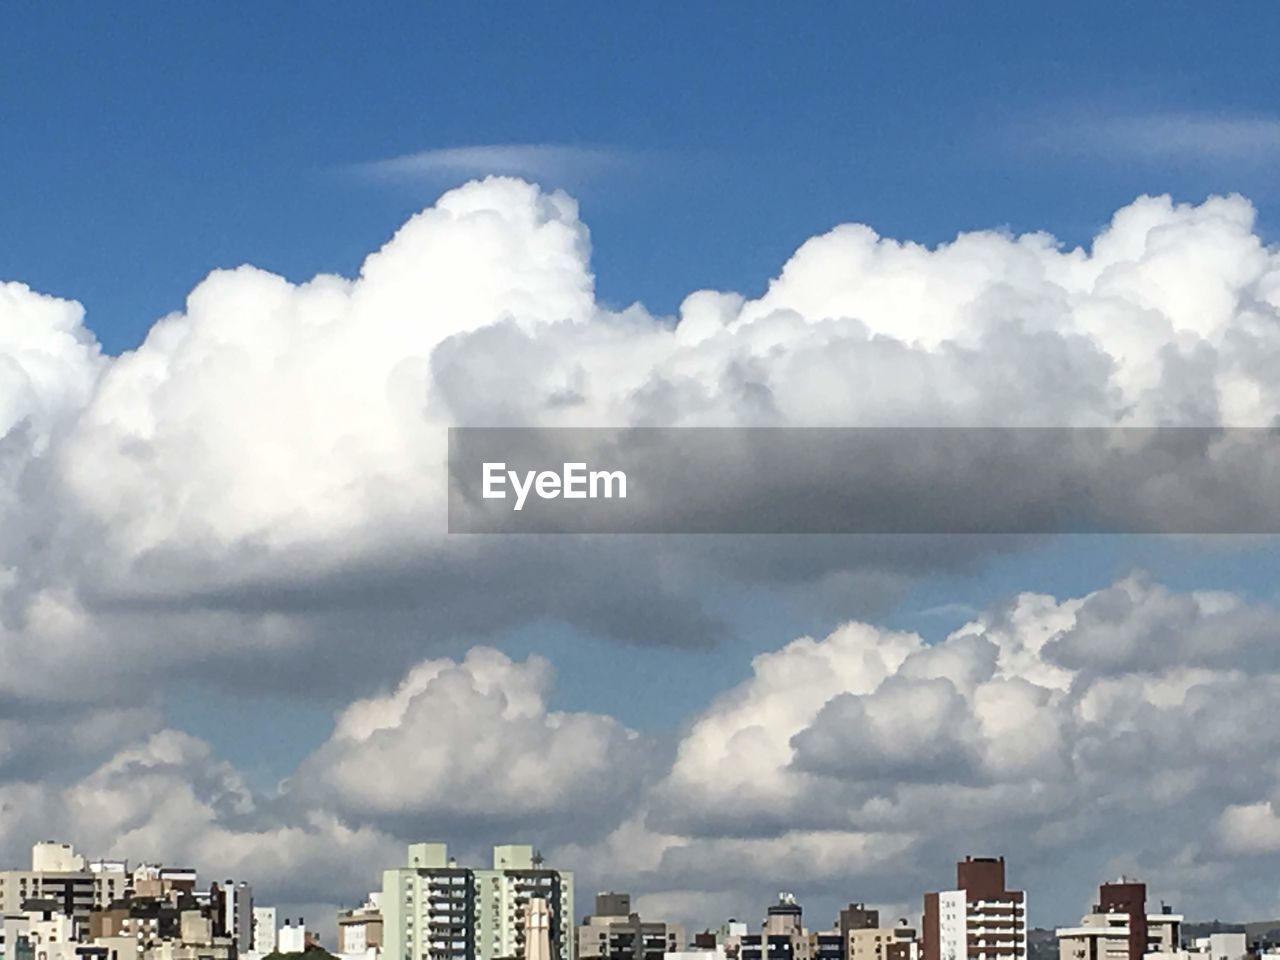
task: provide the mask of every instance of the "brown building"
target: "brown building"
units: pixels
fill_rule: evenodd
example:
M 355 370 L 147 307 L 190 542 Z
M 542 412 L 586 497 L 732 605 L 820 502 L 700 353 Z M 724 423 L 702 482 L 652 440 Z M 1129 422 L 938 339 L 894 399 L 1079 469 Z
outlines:
M 1102 883 L 1099 888 L 1099 901 L 1094 910 L 1095 914 L 1125 914 L 1128 918 L 1128 960 L 1142 960 L 1146 953 L 1148 939 L 1145 883 L 1123 880 L 1113 883 Z
M 923 960 L 1027 960 L 1026 896 L 1024 891 L 1007 889 L 1004 858 L 968 857 L 957 864 L 956 889 L 925 894 L 921 953 Z

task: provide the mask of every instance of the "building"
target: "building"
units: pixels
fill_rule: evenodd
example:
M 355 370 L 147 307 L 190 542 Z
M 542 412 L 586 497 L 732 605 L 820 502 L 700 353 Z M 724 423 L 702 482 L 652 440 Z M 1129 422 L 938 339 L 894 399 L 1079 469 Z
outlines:
M 767 909 L 766 916 L 760 934 L 747 934 L 741 937 L 740 960 L 812 960 L 814 943 L 803 923 L 803 910 L 792 894 L 784 892 L 779 894 L 779 901 Z
M 492 869 L 462 867 L 450 857 L 445 843 L 419 843 L 409 846 L 406 865 L 384 872 L 382 893 L 383 953 L 396 960 L 527 960 L 527 925 L 531 916 L 525 909 L 530 899 L 541 899 L 547 906 L 546 924 L 552 960 L 573 960 L 573 874 L 545 867 L 542 858 L 529 845 L 506 845 L 494 847 Z
M 254 906 L 253 911 L 253 951 L 262 956 L 275 952 L 277 945 L 277 912 L 275 907 L 264 907 Z
M 338 914 L 337 922 L 337 952 L 345 957 L 375 957 L 380 954 L 383 943 L 383 923 L 381 911 L 381 892 L 372 892 L 362 906 Z
M 743 938 L 749 935 L 748 924 L 731 919 L 715 931 L 708 930 L 694 935 L 690 951 L 679 951 L 679 960 L 690 960 L 685 954 L 694 954 L 693 960 L 740 960 Z M 668 960 L 673 960 L 669 955 Z
M 552 960 L 573 960 L 573 925 L 574 909 L 572 873 L 546 868 L 540 854 L 529 845 L 511 844 L 494 847 L 492 870 L 475 870 L 477 918 L 476 960 L 497 960 L 501 958 L 525 958 L 524 903 L 535 897 L 544 900 L 549 911 L 548 924 Z
M 1162 904 L 1159 913 L 1147 913 L 1146 884 L 1121 877 L 1117 882 L 1101 884 L 1093 912 L 1083 917 L 1080 926 L 1058 929 L 1059 960 L 1143 960 L 1154 957 L 1176 957 L 1181 955 L 1181 926 L 1183 917 Z
M 196 895 L 198 878 L 195 869 L 166 867 L 144 863 L 137 866 L 132 872 L 130 878 L 129 895 L 138 898 L 168 898 L 184 894 Z
M 881 926 L 879 910 L 868 908 L 862 903 L 852 903 L 840 912 L 836 925 L 841 942 L 841 954 L 844 960 L 917 960 L 918 950 L 915 931 L 904 917 L 894 927 Z
M 632 911 L 630 894 L 609 892 L 596 895 L 594 912 L 583 919 L 576 932 L 577 956 L 580 960 L 607 958 L 611 960 L 663 960 L 665 955 L 680 951 L 684 945 L 684 932 L 681 927 L 660 921 L 643 921 L 638 913 Z
M 23 914 L 29 901 L 38 901 L 46 905 L 51 904 L 54 911 L 73 920 L 77 938 L 87 930 L 89 913 L 95 905 L 101 905 L 106 894 L 106 878 L 88 869 L 83 858 L 76 853 L 70 844 L 46 841 L 34 844 L 32 851 L 31 869 L 26 871 L 14 870 L 0 871 L 0 914 Z
M 209 889 L 209 896 L 213 909 L 215 932 L 218 936 L 230 937 L 238 951 L 247 952 L 253 948 L 253 888 L 243 881 L 226 880 L 220 885 L 215 883 Z
M 922 960 L 1027 960 L 1026 892 L 1007 889 L 1004 858 L 969 858 L 957 864 L 956 889 L 925 894 L 921 946 Z
M 1056 931 L 1059 951 L 1059 960 L 1126 960 L 1129 956 L 1129 940 L 1130 936 L 1129 919 L 1126 913 L 1093 913 L 1082 918 L 1080 926 L 1065 928 L 1060 928 Z
M 1196 953 L 1205 960 L 1245 960 L 1250 954 L 1246 933 L 1225 933 L 1219 932 L 1195 939 L 1193 946 Z
M 296 925 L 292 924 L 289 918 L 285 918 L 277 934 L 277 951 L 282 954 L 299 954 L 305 952 L 308 942 L 308 935 L 305 929 L 304 918 L 299 917 Z

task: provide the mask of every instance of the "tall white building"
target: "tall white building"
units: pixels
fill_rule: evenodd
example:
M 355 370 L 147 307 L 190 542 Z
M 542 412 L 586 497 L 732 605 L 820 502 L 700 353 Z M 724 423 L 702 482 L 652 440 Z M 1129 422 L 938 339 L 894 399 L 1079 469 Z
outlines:
M 253 911 L 253 936 L 252 947 L 253 951 L 264 956 L 275 951 L 277 946 L 277 911 L 275 907 L 262 907 L 254 906 Z
M 307 940 L 304 918 L 300 917 L 296 925 L 292 924 L 289 918 L 285 918 L 283 925 L 278 929 L 277 940 L 277 948 L 280 953 L 284 954 L 301 953 L 305 952 Z

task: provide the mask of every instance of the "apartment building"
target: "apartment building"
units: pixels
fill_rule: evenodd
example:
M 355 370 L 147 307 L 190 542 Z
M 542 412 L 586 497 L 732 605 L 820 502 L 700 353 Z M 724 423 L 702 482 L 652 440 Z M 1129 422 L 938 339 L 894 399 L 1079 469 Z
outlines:
M 72 919 L 77 934 L 86 929 L 90 910 L 108 902 L 117 881 L 123 882 L 123 875 L 93 871 L 87 868 L 84 858 L 77 854 L 70 844 L 44 840 L 33 845 L 30 871 L 14 870 L 0 871 L 0 914 L 16 915 L 24 912 L 26 903 L 36 901 L 52 906 L 59 913 Z
M 366 956 L 380 952 L 383 944 L 383 920 L 381 910 L 381 892 L 372 892 L 365 903 L 351 910 L 339 913 L 337 921 L 338 937 L 337 941 L 338 953 L 345 956 L 355 957 Z
M 840 940 L 840 956 L 845 960 L 917 960 L 918 949 L 915 931 L 904 917 L 893 926 L 881 926 L 879 910 L 866 907 L 864 903 L 852 903 L 840 912 L 836 925 Z
M 1083 917 L 1079 926 L 1058 929 L 1059 960 L 1143 960 L 1152 956 L 1173 957 L 1181 953 L 1181 928 L 1183 917 L 1162 904 L 1158 913 L 1148 913 L 1147 891 L 1144 883 L 1122 877 L 1117 881 L 1100 885 L 1098 899 L 1091 913 Z
M 277 946 L 277 911 L 275 907 L 255 906 L 253 910 L 253 951 L 264 956 L 275 951 Z
M 630 894 L 607 892 L 596 895 L 594 912 L 583 919 L 576 932 L 577 958 L 582 960 L 662 960 L 668 954 L 681 951 L 685 943 L 683 928 L 661 921 L 644 921 L 632 908 Z
M 254 922 L 253 893 L 250 885 L 243 881 L 237 882 L 229 878 L 221 884 L 213 883 L 209 891 L 216 935 L 230 937 L 239 951 L 246 952 L 252 949 L 254 940 Z
M 814 943 L 803 923 L 803 909 L 792 894 L 784 892 L 779 894 L 778 902 L 768 908 L 760 933 L 741 936 L 740 955 L 741 960 L 813 960 Z
M 548 906 L 545 921 L 551 960 L 573 960 L 573 873 L 548 868 L 530 845 L 505 845 L 494 847 L 492 869 L 463 867 L 450 857 L 445 843 L 420 843 L 409 846 L 406 865 L 384 872 L 382 894 L 384 952 L 395 960 L 527 960 L 529 902 L 537 898 Z M 535 914 L 540 925 L 544 914 Z
M 1004 858 L 968 857 L 957 863 L 956 889 L 925 894 L 921 944 L 922 960 L 1024 960 L 1027 956 L 1026 897 L 1024 891 L 1007 889 Z

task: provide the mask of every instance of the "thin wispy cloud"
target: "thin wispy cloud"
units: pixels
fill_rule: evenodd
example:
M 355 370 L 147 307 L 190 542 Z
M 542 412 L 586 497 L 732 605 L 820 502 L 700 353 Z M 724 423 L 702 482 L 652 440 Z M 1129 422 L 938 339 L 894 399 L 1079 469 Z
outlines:
M 632 156 L 624 150 L 608 147 L 543 143 L 539 144 L 487 144 L 431 149 L 355 165 L 352 169 L 360 174 L 383 181 L 435 181 L 453 178 L 470 178 L 491 175 L 515 175 L 541 181 L 578 181 L 623 165 Z
M 1255 164 L 1280 159 L 1280 117 L 1184 111 L 1089 115 L 1077 115 L 1053 122 L 1036 138 L 1041 145 L 1062 153 L 1098 155 L 1102 154 L 1129 160 L 1174 161 L 1226 164 Z

